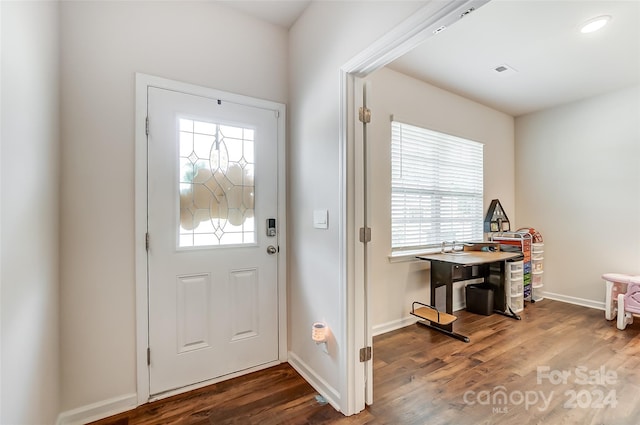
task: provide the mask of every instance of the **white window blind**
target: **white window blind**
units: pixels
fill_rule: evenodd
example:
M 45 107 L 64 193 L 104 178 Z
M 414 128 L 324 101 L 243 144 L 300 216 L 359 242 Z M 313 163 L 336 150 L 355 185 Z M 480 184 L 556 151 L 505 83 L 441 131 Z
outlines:
M 481 241 L 483 237 L 483 145 L 480 143 L 398 122 L 392 120 L 392 187 L 391 208 L 392 230 L 392 251 L 410 250 L 439 247 L 442 241 Z

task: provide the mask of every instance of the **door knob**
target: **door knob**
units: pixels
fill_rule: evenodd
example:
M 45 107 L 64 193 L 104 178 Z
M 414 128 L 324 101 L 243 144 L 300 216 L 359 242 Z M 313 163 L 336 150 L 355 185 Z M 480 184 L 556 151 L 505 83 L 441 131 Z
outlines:
M 271 255 L 275 254 L 277 252 L 277 248 L 271 245 L 267 247 L 267 253 Z

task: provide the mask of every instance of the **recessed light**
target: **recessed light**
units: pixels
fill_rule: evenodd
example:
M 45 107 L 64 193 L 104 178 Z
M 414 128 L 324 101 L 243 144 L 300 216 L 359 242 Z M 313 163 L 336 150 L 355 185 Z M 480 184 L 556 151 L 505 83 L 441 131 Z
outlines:
M 581 25 L 580 29 L 581 33 L 591 33 L 597 31 L 603 27 L 611 20 L 611 16 L 607 15 L 603 15 L 589 20 Z

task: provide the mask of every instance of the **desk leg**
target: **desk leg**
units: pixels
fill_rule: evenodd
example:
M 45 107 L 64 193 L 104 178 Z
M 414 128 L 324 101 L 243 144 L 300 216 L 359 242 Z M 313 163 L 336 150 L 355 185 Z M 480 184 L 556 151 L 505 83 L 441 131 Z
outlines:
M 500 314 L 504 316 L 512 318 L 516 320 L 521 320 L 521 317 L 517 314 L 512 311 L 510 307 L 507 306 L 507 307 L 509 311 L 508 312 L 499 310 L 494 310 L 494 313 Z
M 610 281 L 605 281 L 606 286 L 605 299 L 605 320 L 613 320 L 617 315 L 617 309 L 615 303 L 614 287 L 614 283 Z
M 433 329 L 453 338 L 457 339 L 466 343 L 470 342 L 469 337 L 453 332 L 453 324 L 447 325 L 440 325 L 432 323 L 428 321 L 418 321 L 417 324 Z
M 450 263 L 445 263 L 437 261 L 432 261 L 430 274 L 431 278 L 430 286 L 431 304 L 437 308 L 441 309 L 437 302 L 437 289 L 444 286 L 446 290 L 445 297 L 445 311 L 450 314 L 453 314 L 453 282 L 452 267 Z M 466 336 L 453 332 L 453 323 L 446 325 L 441 325 L 427 321 L 418 321 L 419 324 L 438 331 L 458 340 L 468 343 L 471 340 Z

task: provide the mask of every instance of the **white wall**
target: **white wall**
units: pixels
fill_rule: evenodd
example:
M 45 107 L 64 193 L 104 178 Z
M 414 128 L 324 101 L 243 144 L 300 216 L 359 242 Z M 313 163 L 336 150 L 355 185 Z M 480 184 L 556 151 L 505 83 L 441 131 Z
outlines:
M 288 153 L 289 165 L 289 297 L 289 345 L 291 358 L 297 366 L 305 368 L 316 388 L 322 387 L 343 411 L 347 409 L 346 390 L 346 320 L 345 289 L 340 273 L 340 258 L 341 238 L 339 226 L 340 202 L 344 194 L 340 182 L 341 167 L 340 156 L 343 147 L 339 145 L 340 95 L 339 68 L 421 6 L 421 2 L 397 2 L 369 2 L 365 5 L 360 2 L 313 2 L 290 31 L 290 141 Z M 319 320 L 325 320 L 332 332 L 328 355 L 311 341 L 311 324 Z M 329 228 L 325 230 L 314 229 L 312 223 L 313 209 L 325 209 L 329 211 Z
M 58 223 L 59 219 L 59 92 L 58 27 L 59 7 L 58 2 L 2 2 L 1 7 L 1 101 L 2 105 L 1 118 L 1 206 L 1 354 L 1 406 L 0 424 L 49 424 L 55 422 L 59 406 L 59 281 L 58 259 L 59 241 Z
M 492 199 L 499 199 L 511 221 L 515 219 L 514 146 L 514 120 L 511 116 L 404 75 L 385 67 L 367 78 L 371 85 L 371 98 L 372 120 L 369 129 L 371 172 L 371 209 L 370 213 L 372 230 L 371 255 L 372 319 L 374 333 L 390 330 L 415 321 L 408 313 L 413 301 L 429 302 L 429 263 L 424 261 L 390 262 L 388 257 L 391 253 L 391 146 L 391 115 L 402 121 L 441 132 L 484 143 L 484 208 L 485 212 Z
M 212 2 L 168 1 L 151 2 L 141 1 L 65 1 L 61 3 L 62 147 L 61 250 L 62 410 L 66 411 L 136 393 L 135 330 L 134 213 L 134 75 L 140 72 L 283 103 L 287 100 L 287 31 L 246 16 Z
M 640 122 L 640 86 L 630 88 L 516 118 L 516 202 L 519 226 L 535 227 L 544 236 L 544 290 L 557 298 L 602 307 L 604 299 L 604 284 L 600 276 L 605 272 L 640 273 Z

